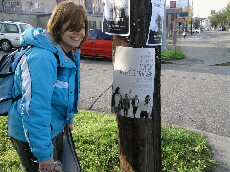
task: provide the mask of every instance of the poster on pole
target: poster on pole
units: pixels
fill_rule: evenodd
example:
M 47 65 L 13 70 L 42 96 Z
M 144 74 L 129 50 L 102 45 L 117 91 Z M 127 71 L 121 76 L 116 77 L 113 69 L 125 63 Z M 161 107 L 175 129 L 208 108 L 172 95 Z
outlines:
M 153 46 L 162 45 L 162 40 L 163 24 L 164 16 L 165 0 L 151 0 L 152 6 L 152 13 L 149 30 L 148 38 L 146 44 L 146 45 Z
M 104 6 L 103 19 L 102 30 L 106 33 L 110 35 L 129 36 L 130 34 L 130 0 L 104 0 Z
M 154 86 L 155 66 L 155 48 L 137 48 L 117 46 L 116 49 L 114 66 L 113 79 L 113 91 L 111 103 L 111 111 L 116 114 L 128 117 L 135 118 L 151 118 L 153 103 Z

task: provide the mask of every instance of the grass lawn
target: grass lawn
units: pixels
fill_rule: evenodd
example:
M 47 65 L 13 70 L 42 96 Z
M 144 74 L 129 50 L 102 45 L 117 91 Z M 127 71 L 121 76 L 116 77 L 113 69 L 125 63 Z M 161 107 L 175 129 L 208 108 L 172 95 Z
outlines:
M 102 114 L 91 111 L 81 111 L 76 117 L 74 121 L 75 130 L 73 132 L 74 141 L 76 145 L 78 155 L 83 171 L 88 172 L 119 172 L 119 159 L 117 135 L 117 129 L 116 118 L 113 116 Z M 211 153 L 204 137 L 196 133 L 177 127 L 171 127 L 162 125 L 162 130 L 162 171 L 167 172 L 202 172 L 213 165 L 214 161 L 212 160 Z M 0 126 L 0 172 L 1 170 L 1 166 L 8 172 L 19 172 L 19 164 L 17 155 L 12 146 L 7 135 L 7 117 L 1 117 Z

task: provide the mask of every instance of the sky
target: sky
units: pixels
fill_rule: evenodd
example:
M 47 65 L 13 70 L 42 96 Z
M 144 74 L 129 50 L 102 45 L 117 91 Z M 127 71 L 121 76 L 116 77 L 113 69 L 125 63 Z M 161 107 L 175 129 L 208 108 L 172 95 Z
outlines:
M 210 16 L 211 10 L 216 10 L 216 12 L 226 7 L 228 3 L 230 0 L 171 0 L 166 0 L 166 5 L 169 5 L 170 3 L 170 1 L 177 1 L 177 7 L 187 6 L 188 2 L 189 1 L 190 1 L 189 4 L 191 5 L 193 1 L 193 16 L 195 17 L 208 18 L 206 17 Z
M 193 0 L 193 16 L 196 17 L 206 17 L 210 16 L 211 10 L 216 10 L 216 12 L 226 7 L 229 1 L 230 0 Z

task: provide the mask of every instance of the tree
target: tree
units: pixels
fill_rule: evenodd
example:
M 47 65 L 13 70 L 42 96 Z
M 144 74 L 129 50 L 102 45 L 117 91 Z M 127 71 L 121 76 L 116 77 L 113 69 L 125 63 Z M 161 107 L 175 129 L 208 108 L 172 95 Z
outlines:
M 228 3 L 227 7 L 222 10 L 219 11 L 211 16 L 211 18 L 212 24 L 217 26 L 218 24 L 219 26 L 228 25 L 229 27 L 230 21 L 230 3 Z
M 130 36 L 125 37 L 119 36 L 113 36 L 113 49 L 116 53 L 116 47 L 118 46 L 138 48 L 155 48 L 155 68 L 154 87 L 153 104 L 152 119 L 148 118 L 139 119 L 135 118 L 131 118 L 119 115 L 117 115 L 118 133 L 119 152 L 120 162 L 120 167 L 122 171 L 143 172 L 161 172 L 161 119 L 160 115 L 161 111 L 160 90 L 161 61 L 161 46 L 157 46 L 153 47 L 146 46 L 147 37 L 149 33 L 149 29 L 152 12 L 152 5 L 151 0 L 130 0 Z

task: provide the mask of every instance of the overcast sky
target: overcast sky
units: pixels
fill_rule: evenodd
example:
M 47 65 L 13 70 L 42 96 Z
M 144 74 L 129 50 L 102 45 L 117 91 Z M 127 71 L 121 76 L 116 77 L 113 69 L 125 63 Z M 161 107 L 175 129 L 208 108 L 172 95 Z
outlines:
M 193 1 L 193 16 L 196 17 L 200 17 L 205 18 L 209 16 L 210 16 L 211 10 L 215 10 L 218 11 L 226 7 L 228 3 L 230 0 L 173 0 L 166 0 L 166 4 L 169 5 L 170 3 L 170 1 L 177 1 L 177 8 L 180 8 L 184 6 L 187 6 L 188 2 L 189 1 L 190 4 L 191 6 Z
M 197 16 L 202 17 L 208 17 L 210 15 L 211 11 L 212 10 L 216 10 L 216 12 L 226 7 L 229 1 L 230 0 L 193 0 L 193 8 L 194 16 L 199 17 Z

